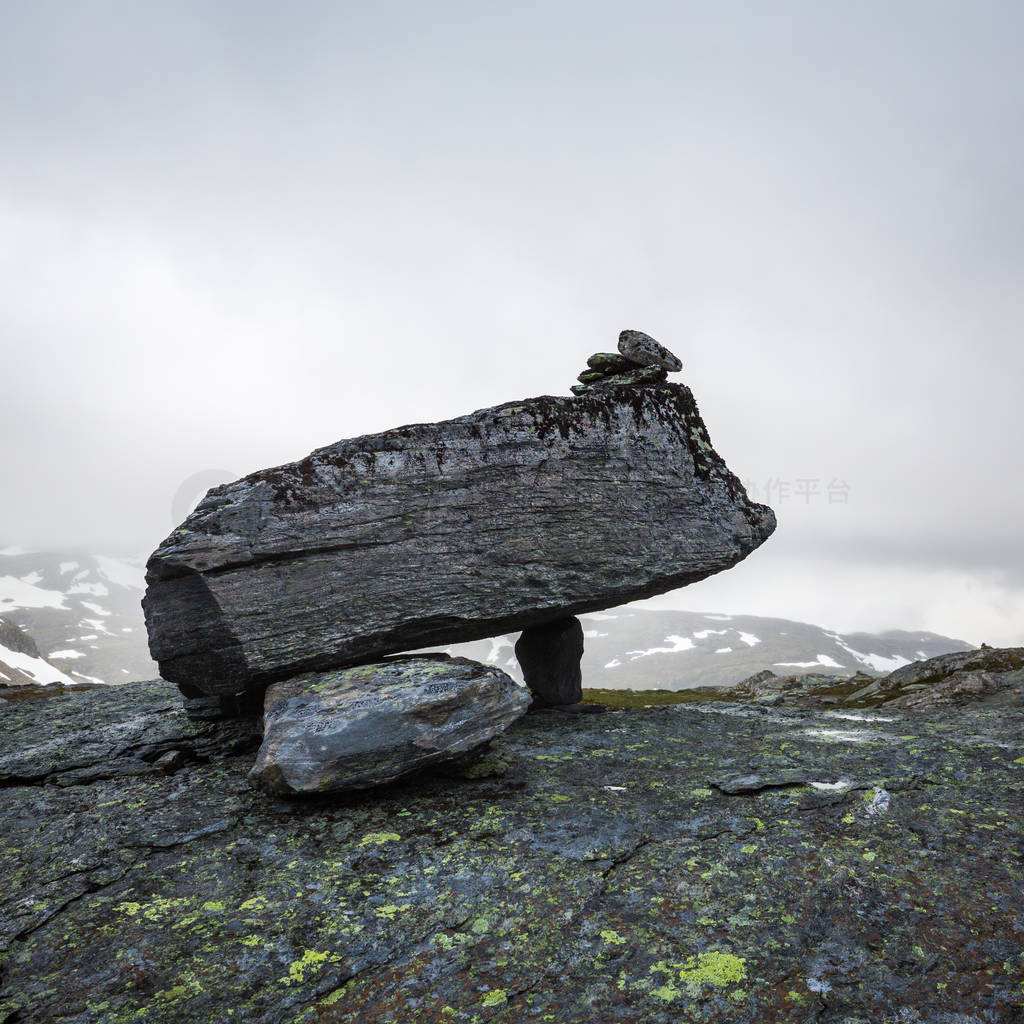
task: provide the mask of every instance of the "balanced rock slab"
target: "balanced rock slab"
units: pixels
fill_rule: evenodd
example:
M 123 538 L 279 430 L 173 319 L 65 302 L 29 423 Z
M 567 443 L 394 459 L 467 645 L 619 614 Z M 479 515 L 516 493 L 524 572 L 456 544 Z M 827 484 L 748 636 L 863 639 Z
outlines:
M 151 652 L 165 679 L 213 694 L 260 693 L 270 682 L 428 647 L 494 636 L 664 593 L 732 567 L 762 543 L 776 528 L 772 509 L 753 502 L 713 448 L 690 389 L 676 383 L 635 388 L 600 388 L 579 398 L 545 396 L 506 404 L 440 423 L 407 426 L 326 446 L 295 463 L 257 472 L 211 491 L 149 558 L 144 606 Z
M 248 779 L 252 785 L 283 795 L 341 792 L 386 784 L 423 770 L 457 761 L 486 744 L 525 712 L 530 703 L 528 692 L 499 669 L 461 658 L 430 655 L 404 658 L 323 673 L 315 673 L 271 685 L 265 694 L 264 739 Z

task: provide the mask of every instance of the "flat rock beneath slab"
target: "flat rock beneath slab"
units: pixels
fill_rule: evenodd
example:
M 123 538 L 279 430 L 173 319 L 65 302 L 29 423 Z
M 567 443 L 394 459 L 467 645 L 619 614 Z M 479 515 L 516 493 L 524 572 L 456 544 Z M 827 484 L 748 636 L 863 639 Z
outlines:
M 1022 1018 L 1024 881 L 1024 709 L 1010 707 L 834 712 L 720 703 L 577 715 L 525 716 L 491 744 L 506 773 L 473 781 L 425 777 L 370 794 L 287 802 L 247 786 L 252 749 L 217 756 L 213 733 L 226 725 L 189 723 L 173 686 L 158 682 L 0 707 L 0 766 L 8 766 L 0 806 L 0 1021 L 91 1024 L 243 1020 L 250 1024 L 379 1024 L 384 1021 L 593 1024 L 677 1024 L 681 1021 L 750 1022 L 1009 1024 Z M 168 775 L 146 760 L 169 748 L 193 751 L 187 763 Z M 730 796 L 711 783 L 751 777 L 756 788 Z
M 405 658 L 310 675 L 271 685 L 265 696 L 265 736 L 248 779 L 253 785 L 281 795 L 341 792 L 389 784 L 414 773 L 463 760 L 502 732 L 530 706 L 530 695 L 501 670 L 462 658 L 432 655 Z

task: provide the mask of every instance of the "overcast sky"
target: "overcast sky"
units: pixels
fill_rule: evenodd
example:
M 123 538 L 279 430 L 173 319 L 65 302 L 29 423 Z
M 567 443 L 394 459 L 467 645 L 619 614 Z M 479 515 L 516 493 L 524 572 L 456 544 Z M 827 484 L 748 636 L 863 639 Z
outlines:
M 624 326 L 648 331 L 679 354 L 719 453 L 779 514 L 778 533 L 745 564 L 659 601 L 659 605 L 796 617 L 839 629 L 928 628 L 976 642 L 1024 643 L 1023 294 L 1024 4 L 962 0 L 515 3 L 64 2 L 0 0 L 0 410 L 2 473 L 0 544 L 148 552 L 172 529 L 174 496 L 192 475 L 224 470 L 234 476 L 293 459 L 337 439 L 539 394 L 565 394 L 591 352 L 611 349 Z

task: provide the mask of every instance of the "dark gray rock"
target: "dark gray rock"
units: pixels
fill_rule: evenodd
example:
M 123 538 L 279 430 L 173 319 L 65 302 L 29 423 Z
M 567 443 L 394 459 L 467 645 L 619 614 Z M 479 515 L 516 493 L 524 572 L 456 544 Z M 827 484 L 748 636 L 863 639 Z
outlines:
M 580 664 L 584 649 L 582 625 L 576 617 L 570 617 L 555 622 L 524 630 L 514 647 L 515 654 L 523 671 L 524 680 L 534 698 L 534 703 L 542 708 L 576 704 L 582 700 L 582 676 Z
M 525 712 L 530 702 L 527 692 L 501 670 L 464 659 L 427 654 L 300 677 L 269 686 L 265 700 L 265 736 L 248 779 L 252 785 L 283 795 L 342 792 L 387 784 L 423 770 L 459 761 L 479 750 Z
M 144 605 L 151 649 L 164 677 L 212 693 L 260 692 L 269 682 L 424 647 L 493 636 L 663 593 L 731 567 L 760 545 L 776 528 L 772 509 L 752 502 L 713 448 L 691 392 L 682 385 L 645 388 L 606 388 L 582 398 L 545 397 L 489 408 L 448 422 L 404 427 L 334 444 L 295 463 L 259 472 L 213 490 L 149 559 Z
M 680 359 L 653 338 L 643 332 L 634 330 L 624 330 L 619 334 L 618 349 L 622 355 L 636 363 L 643 365 L 659 366 L 670 372 L 679 372 L 683 367 Z
M 0 707 L 0 763 L 21 765 L 0 794 L 0 1021 L 40 1024 L 224 1024 L 439 1022 L 602 1024 L 906 1022 L 1012 1024 L 1020 1019 L 1024 963 L 1021 943 L 1024 833 L 1024 708 L 863 711 L 854 720 L 825 711 L 732 704 L 694 704 L 582 716 L 526 715 L 492 743 L 495 774 L 474 780 L 424 777 L 371 793 L 287 802 L 245 785 L 252 754 L 202 746 L 173 685 L 156 682 Z M 154 738 L 198 755 L 171 776 L 137 759 Z M 708 782 L 756 774 L 770 785 L 728 794 Z
M 0 647 L 4 647 L 11 651 L 25 654 L 33 658 L 41 658 L 37 644 L 33 638 L 16 624 L 5 617 L 0 616 Z
M 601 378 L 590 383 L 575 385 L 571 387 L 571 391 L 577 396 L 589 393 L 595 390 L 613 387 L 637 387 L 663 383 L 666 379 L 668 373 L 663 368 L 655 366 L 646 366 L 626 372 L 602 375 Z
M 637 369 L 641 364 L 618 353 L 596 353 L 588 358 L 587 365 L 595 370 L 612 374 L 632 371 Z

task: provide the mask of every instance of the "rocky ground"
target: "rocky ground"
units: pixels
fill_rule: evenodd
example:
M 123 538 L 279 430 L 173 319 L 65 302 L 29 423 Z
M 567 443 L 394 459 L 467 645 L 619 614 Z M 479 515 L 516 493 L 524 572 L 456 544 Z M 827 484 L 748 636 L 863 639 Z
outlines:
M 155 682 L 0 705 L 0 872 L 0 1022 L 355 1022 L 767 1022 L 1011 1022 L 1024 1020 L 1024 711 L 1009 703 L 921 709 L 842 710 L 759 703 L 699 703 L 582 715 L 551 712 L 527 716 L 496 742 L 488 760 L 454 778 L 435 776 L 357 797 L 288 802 L 254 791 L 245 782 L 258 738 L 251 724 L 188 721 L 174 686 Z

